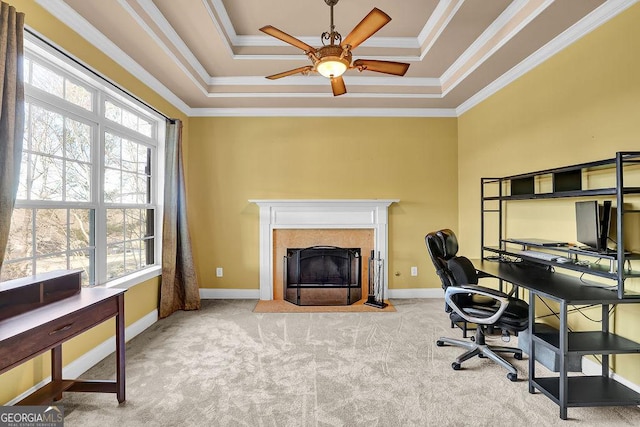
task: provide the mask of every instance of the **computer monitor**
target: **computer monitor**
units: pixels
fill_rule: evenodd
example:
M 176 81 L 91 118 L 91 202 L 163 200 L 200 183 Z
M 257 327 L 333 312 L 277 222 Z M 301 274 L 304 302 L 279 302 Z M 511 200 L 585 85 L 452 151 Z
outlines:
M 605 201 L 601 207 L 597 201 L 581 201 L 575 203 L 576 213 L 577 241 L 593 250 L 604 252 L 607 248 L 607 244 L 611 222 L 611 201 Z
M 598 250 L 601 243 L 600 240 L 600 219 L 598 203 L 597 201 L 581 201 L 575 203 L 577 235 L 577 241 L 582 244 L 592 249 Z

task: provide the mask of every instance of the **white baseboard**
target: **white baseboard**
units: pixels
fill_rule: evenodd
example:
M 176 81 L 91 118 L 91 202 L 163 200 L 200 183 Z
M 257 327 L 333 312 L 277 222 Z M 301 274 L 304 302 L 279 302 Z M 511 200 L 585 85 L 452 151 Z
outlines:
M 443 289 L 439 288 L 413 288 L 409 289 L 388 289 L 388 298 L 404 299 L 417 298 L 437 298 L 444 299 L 444 293 Z
M 260 299 L 260 293 L 259 289 L 229 289 L 207 288 L 200 288 L 200 298 L 203 299 L 256 299 L 256 300 Z
M 89 369 L 94 366 L 106 357 L 115 351 L 115 339 L 113 336 L 87 352 L 73 361 L 63 368 L 63 378 L 68 379 L 73 379 L 77 378 Z M 158 320 L 158 311 L 154 310 L 149 313 L 125 329 L 125 341 L 128 341 L 139 334 L 152 325 Z M 5 404 L 6 405 L 13 405 L 51 381 L 51 377 L 49 376 L 20 395 Z

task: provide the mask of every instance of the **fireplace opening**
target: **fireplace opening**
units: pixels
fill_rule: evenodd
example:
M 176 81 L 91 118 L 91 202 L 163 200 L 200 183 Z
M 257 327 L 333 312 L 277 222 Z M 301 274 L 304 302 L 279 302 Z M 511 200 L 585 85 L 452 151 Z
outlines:
M 288 248 L 284 260 L 284 285 L 283 294 L 285 300 L 298 305 L 349 305 L 362 299 L 361 278 L 361 248 L 343 248 L 331 246 L 314 246 L 306 248 Z

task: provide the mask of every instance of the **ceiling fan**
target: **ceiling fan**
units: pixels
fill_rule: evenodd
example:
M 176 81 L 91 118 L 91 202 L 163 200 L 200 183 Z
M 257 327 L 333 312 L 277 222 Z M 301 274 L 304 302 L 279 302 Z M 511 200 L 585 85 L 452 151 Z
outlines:
M 299 73 L 306 75 L 310 72 L 315 71 L 330 79 L 334 97 L 347 92 L 342 75 L 347 69 L 357 69 L 361 72 L 365 70 L 395 75 L 403 76 L 409 68 L 409 64 L 390 61 L 359 59 L 352 62 L 352 50 L 358 46 L 388 23 L 391 19 L 387 14 L 377 8 L 373 9 L 343 40 L 341 35 L 335 31 L 333 16 L 333 8 L 340 0 L 324 0 L 326 4 L 330 6 L 331 12 L 330 31 L 322 33 L 321 38 L 323 46 L 317 49 L 286 33 L 270 25 L 260 28 L 262 32 L 274 37 L 303 50 L 313 64 L 265 77 L 273 80 Z

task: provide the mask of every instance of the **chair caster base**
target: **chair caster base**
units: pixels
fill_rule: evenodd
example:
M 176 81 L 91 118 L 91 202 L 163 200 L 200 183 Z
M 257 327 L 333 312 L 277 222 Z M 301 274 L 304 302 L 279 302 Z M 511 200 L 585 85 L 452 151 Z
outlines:
M 461 368 L 461 364 L 456 362 L 453 362 L 452 365 L 451 365 L 454 370 L 460 370 Z
M 509 373 L 508 372 L 507 377 L 510 381 L 515 382 L 517 381 L 517 374 L 511 373 Z
M 523 358 L 522 354 L 520 353 L 515 353 L 514 356 L 515 359 L 518 360 L 522 360 Z
M 437 342 L 436 340 L 436 345 L 439 347 L 441 347 L 445 345 L 443 341 L 439 340 Z

